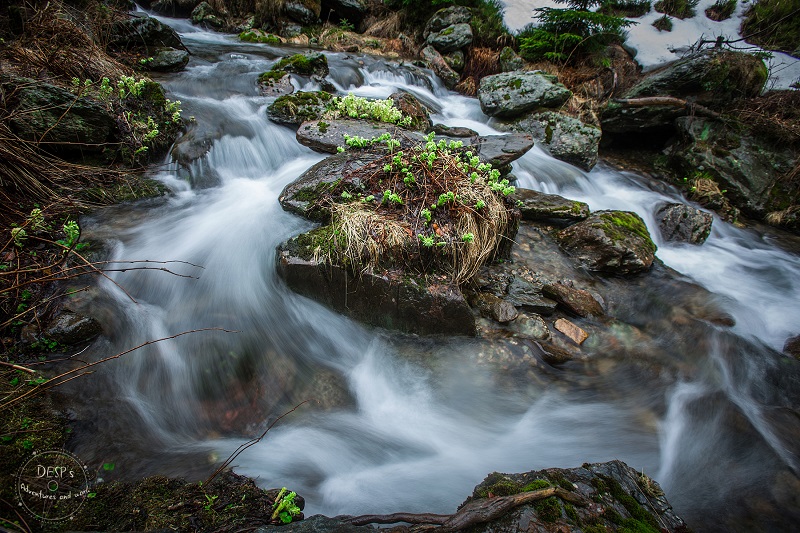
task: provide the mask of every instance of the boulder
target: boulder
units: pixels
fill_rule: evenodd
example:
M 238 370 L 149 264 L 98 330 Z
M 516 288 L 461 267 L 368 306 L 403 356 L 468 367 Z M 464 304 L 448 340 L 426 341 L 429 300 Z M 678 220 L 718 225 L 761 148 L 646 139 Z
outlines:
M 319 247 L 325 244 L 327 226 L 300 235 L 285 242 L 278 246 L 276 258 L 278 274 L 291 289 L 352 318 L 374 326 L 422 335 L 440 334 L 474 336 L 476 332 L 475 320 L 470 308 L 457 286 L 436 280 L 406 275 L 396 270 L 379 274 L 365 272 L 354 276 L 346 266 L 324 263 L 315 257 Z
M 356 153 L 342 153 L 327 158 L 312 166 L 297 179 L 285 187 L 279 196 L 279 201 L 283 209 L 309 219 L 317 221 L 327 220 L 331 214 L 324 207 L 315 203 L 327 190 L 338 183 L 345 171 L 353 171 L 363 167 L 381 157 L 380 155 L 367 152 L 358 152 Z
M 670 133 L 674 131 L 674 123 L 677 118 L 687 114 L 685 106 L 663 105 L 652 105 L 630 106 L 617 102 L 612 101 L 602 110 L 601 119 L 602 132 L 615 134 L 630 133 L 652 134 L 661 132 Z
M 445 61 L 454 71 L 459 72 L 463 71 L 465 64 L 465 56 L 462 50 L 456 50 L 443 56 Z
M 368 139 L 374 138 L 389 132 L 393 137 L 401 142 L 401 147 L 406 148 L 422 142 L 424 138 L 421 133 L 404 129 L 392 124 L 352 119 L 336 119 L 334 120 L 315 120 L 301 124 L 296 135 L 298 142 L 316 151 L 326 153 L 337 153 L 339 147 L 346 146 L 345 135 L 362 137 Z
M 436 12 L 427 22 L 423 32 L 423 36 L 426 40 L 430 34 L 440 32 L 446 28 L 458 24 L 470 23 L 472 16 L 471 12 L 468 7 L 461 6 L 453 6 L 441 9 Z
M 191 13 L 191 19 L 193 24 L 200 25 L 204 25 L 217 30 L 222 29 L 226 24 L 225 17 L 211 6 L 208 2 L 203 1 L 194 8 Z
M 636 213 L 623 211 L 597 211 L 585 220 L 568 227 L 557 233 L 556 237 L 561 247 L 571 255 L 576 262 L 591 271 L 619 274 L 631 274 L 648 270 L 654 260 L 656 248 L 642 219 Z
M 98 321 L 93 318 L 84 316 L 68 310 L 63 310 L 52 320 L 43 333 L 46 338 L 68 346 L 81 344 L 89 341 L 98 336 L 101 332 L 101 327 Z
M 13 112 L 9 121 L 12 131 L 22 139 L 37 142 L 42 141 L 49 150 L 60 151 L 101 151 L 117 131 L 115 118 L 105 107 L 96 101 L 85 97 L 79 97 L 67 90 L 47 83 L 23 78 L 3 80 L 3 88 L 14 87 L 14 97 Z
M 178 35 L 173 29 L 154 18 L 146 15 L 142 16 L 132 16 L 131 18 L 114 23 L 108 34 L 108 45 L 119 49 L 144 48 L 148 50 L 160 48 L 185 48 Z
M 291 78 L 289 74 L 281 70 L 270 70 L 260 75 L 258 79 L 259 92 L 264 96 L 282 96 L 294 92 L 294 87 L 291 82 Z
M 270 120 L 277 123 L 297 128 L 304 122 L 319 119 L 326 109 L 333 96 L 329 93 L 324 91 L 301 92 L 281 96 L 267 107 L 267 115 Z
M 449 26 L 438 32 L 429 34 L 425 42 L 432 46 L 442 53 L 453 52 L 470 45 L 473 39 L 472 27 L 466 23 L 460 23 Z
M 477 146 L 478 155 L 483 162 L 489 163 L 496 167 L 501 167 L 507 165 L 521 157 L 533 147 L 534 143 L 533 139 L 530 135 L 524 134 L 511 134 L 509 135 L 494 135 L 480 136 L 473 140 L 467 142 L 462 139 L 465 145 L 473 146 Z
M 539 221 L 563 221 L 572 222 L 586 219 L 590 213 L 588 205 L 582 202 L 567 199 L 558 195 L 553 195 L 522 188 L 517 188 L 511 197 L 516 201 L 524 220 Z
M 706 49 L 688 56 L 650 73 L 640 82 L 624 93 L 623 98 L 635 98 L 664 95 L 683 98 L 692 97 L 696 102 L 708 105 L 728 106 L 730 100 L 739 97 L 757 97 L 763 89 L 768 77 L 767 67 L 761 59 L 751 54 L 718 49 Z
M 469 300 L 470 305 L 479 311 L 481 315 L 501 323 L 507 323 L 517 318 L 518 313 L 514 305 L 490 293 L 482 292 L 472 294 Z
M 710 234 L 713 216 L 709 213 L 685 204 L 677 203 L 665 203 L 655 211 L 655 218 L 662 236 L 665 241 L 682 242 L 693 244 L 702 244 Z
M 575 288 L 563 283 L 548 283 L 543 285 L 542 290 L 543 294 L 555 301 L 571 314 L 586 318 L 592 316 L 600 317 L 606 314 L 602 307 L 592 294 L 585 290 Z
M 323 12 L 328 13 L 332 13 L 340 19 L 347 19 L 347 21 L 356 25 L 364 19 L 369 10 L 366 0 L 322 0 L 322 4 Z
M 598 154 L 601 132 L 599 128 L 584 123 L 578 119 L 559 112 L 546 111 L 532 113 L 510 123 L 499 125 L 499 129 L 513 131 L 523 132 L 532 134 L 536 142 L 543 146 L 556 158 L 579 167 L 587 171 L 594 167 L 598 159 Z
M 290 0 L 283 2 L 283 14 L 300 24 L 305 25 L 311 25 L 319 22 L 321 11 L 321 2 L 318 0 Z
M 394 102 L 394 107 L 400 110 L 404 116 L 411 117 L 412 121 L 408 128 L 425 132 L 429 131 L 432 126 L 432 122 L 430 118 L 430 110 L 412 94 L 404 92 L 395 92 L 388 97 Z
M 790 181 L 779 179 L 794 168 L 796 161 L 795 154 L 788 148 L 728 126 L 722 122 L 700 117 L 681 117 L 675 121 L 681 139 L 667 149 L 668 165 L 680 176 L 695 176 L 699 173 L 715 181 L 731 203 L 749 215 L 761 218 L 768 212 L 784 208 L 782 201 L 793 196 Z
M 569 99 L 572 93 L 564 85 L 557 82 L 557 78 L 538 71 L 530 72 L 516 71 L 488 76 L 481 79 L 478 91 L 478 96 L 482 111 L 488 115 L 503 118 L 512 118 L 539 107 L 559 107 Z
M 577 345 L 581 345 L 589 336 L 587 332 L 575 324 L 563 318 L 559 318 L 554 322 L 554 327 Z
M 147 62 L 147 69 L 152 71 L 165 72 L 174 72 L 183 70 L 188 63 L 190 57 L 188 52 L 184 50 L 180 50 L 172 48 L 161 48 L 152 57 L 152 61 Z
M 187 169 L 194 162 L 205 156 L 209 151 L 214 142 L 223 136 L 221 129 L 211 127 L 205 122 L 190 122 L 186 127 L 186 131 L 176 140 L 171 151 L 171 158 Z
M 517 54 L 512 47 L 504 47 L 501 51 L 499 57 L 499 63 L 502 72 L 509 72 L 522 70 L 525 65 L 524 59 Z
M 426 46 L 420 53 L 422 58 L 426 61 L 435 74 L 440 77 L 447 88 L 452 90 L 459 83 L 460 75 L 451 68 L 439 52 L 432 46 Z
M 592 531 L 655 531 L 672 532 L 689 531 L 685 522 L 675 514 L 657 482 L 618 460 L 604 463 L 585 464 L 578 468 L 566 469 L 554 468 L 515 474 L 492 473 L 474 489 L 473 494 L 461 505 L 460 510 L 473 509 L 489 502 L 500 503 L 501 498 L 523 492 L 555 487 L 567 494 L 538 500 L 515 507 L 493 519 L 473 526 L 468 530 L 480 533 L 522 531 L 590 531 L 586 524 L 591 524 Z
M 275 63 L 271 69 L 273 71 L 281 71 L 306 76 L 319 76 L 323 78 L 329 74 L 329 69 L 327 59 L 324 54 L 315 52 L 304 54 L 297 54 L 290 56 L 284 57 Z

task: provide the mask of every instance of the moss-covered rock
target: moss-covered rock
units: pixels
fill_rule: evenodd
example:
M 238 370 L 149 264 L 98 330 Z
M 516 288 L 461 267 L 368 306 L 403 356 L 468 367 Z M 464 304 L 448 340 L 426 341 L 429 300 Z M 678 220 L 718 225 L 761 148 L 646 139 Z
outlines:
M 219 30 L 225 27 L 227 23 L 223 14 L 214 9 L 208 2 L 203 1 L 196 6 L 192 11 L 190 17 L 193 24 L 207 26 L 211 28 Z
M 441 31 L 429 34 L 425 42 L 432 46 L 442 53 L 454 52 L 471 44 L 473 39 L 473 34 L 470 25 L 466 23 L 460 23 L 449 26 Z
M 518 187 L 511 197 L 516 201 L 524 220 L 553 222 L 558 221 L 568 223 L 586 219 L 590 212 L 588 205 L 583 202 L 567 199 L 558 195 L 552 195 Z
M 329 71 L 326 55 L 319 53 L 309 53 L 307 54 L 297 54 L 282 58 L 273 66 L 271 70 L 297 74 L 307 76 L 317 75 L 323 77 L 328 75 Z
M 488 115 L 503 118 L 513 118 L 539 107 L 559 107 L 569 99 L 572 93 L 554 77 L 538 71 L 530 72 L 516 71 L 488 76 L 481 79 L 478 91 L 478 96 L 482 110 Z
M 290 126 L 297 127 L 304 122 L 318 119 L 322 116 L 333 97 L 330 93 L 323 91 L 301 92 L 281 96 L 267 107 L 267 117 L 274 122 Z M 325 128 L 321 121 L 319 128 Z
M 411 117 L 411 123 L 407 126 L 410 129 L 426 132 L 432 128 L 432 122 L 430 118 L 430 110 L 418 99 L 414 95 L 404 92 L 395 92 L 388 97 L 394 102 L 394 107 L 398 109 L 402 112 L 404 117 Z
M 642 219 L 636 213 L 623 211 L 597 211 L 585 220 L 568 227 L 555 234 L 559 244 L 580 264 L 590 270 L 594 271 L 617 274 L 630 274 L 644 271 L 650 268 L 653 261 L 656 248 Z

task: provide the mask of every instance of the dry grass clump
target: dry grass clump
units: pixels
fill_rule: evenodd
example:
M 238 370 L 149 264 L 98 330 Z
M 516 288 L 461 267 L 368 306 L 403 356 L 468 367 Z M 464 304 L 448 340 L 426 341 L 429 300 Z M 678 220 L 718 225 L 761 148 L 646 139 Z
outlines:
M 780 145 L 787 145 L 800 148 L 800 91 L 794 90 L 784 90 L 782 91 L 771 91 L 762 96 L 738 101 L 736 107 L 732 110 L 732 114 L 755 133 L 764 135 Z
M 317 259 L 347 265 L 356 273 L 401 268 L 422 274 L 434 271 L 447 274 L 458 284 L 471 279 L 482 265 L 496 255 L 499 247 L 515 233 L 518 216 L 506 196 L 514 190 L 491 165 L 480 162 L 477 156 L 459 142 L 433 141 L 432 134 L 423 145 L 404 151 L 397 151 L 392 139 L 386 139 L 389 153 L 370 164 L 346 175 L 325 197 L 317 200 L 331 211 L 331 223 L 326 242 L 318 244 Z M 364 145 L 351 139 L 351 146 Z
M 488 48 L 484 48 L 470 47 L 466 53 L 464 68 L 461 74 L 461 79 L 459 83 L 456 87 L 457 91 L 468 96 L 475 96 L 480 82 L 481 78 L 501 72 L 499 64 L 499 51 Z

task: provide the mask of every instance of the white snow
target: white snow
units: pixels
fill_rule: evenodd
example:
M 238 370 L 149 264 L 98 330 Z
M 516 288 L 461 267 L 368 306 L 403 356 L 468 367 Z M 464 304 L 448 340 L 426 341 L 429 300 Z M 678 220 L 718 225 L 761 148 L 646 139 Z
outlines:
M 651 8 L 650 12 L 642 17 L 628 19 L 639 23 L 629 28 L 625 45 L 636 51 L 635 60 L 647 71 L 680 58 L 702 39 L 712 41 L 721 36 L 728 40 L 736 40 L 741 38 L 740 30 L 742 16 L 751 4 L 751 0 L 740 0 L 732 17 L 724 21 L 716 22 L 707 18 L 704 11 L 716 2 L 714 0 L 700 0 L 695 10 L 695 17 L 683 20 L 670 16 L 674 28 L 669 32 L 661 32 L 652 26 L 653 22 L 664 15 Z M 767 64 L 770 69 L 770 80 L 766 89 L 788 89 L 792 83 L 800 80 L 800 61 L 786 54 L 775 52 Z M 516 31 L 533 21 L 533 9 L 539 7 L 566 7 L 565 3 L 558 5 L 554 0 L 503 0 L 505 7 L 504 19 L 509 29 Z M 752 52 L 760 49 L 742 41 L 732 45 L 738 49 Z

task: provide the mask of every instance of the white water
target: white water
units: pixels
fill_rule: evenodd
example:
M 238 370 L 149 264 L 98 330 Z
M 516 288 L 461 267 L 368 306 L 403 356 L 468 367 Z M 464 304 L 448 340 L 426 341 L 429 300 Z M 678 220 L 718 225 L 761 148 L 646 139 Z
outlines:
M 695 354 L 673 352 L 681 371 L 644 372 L 624 358 L 605 374 L 569 365 L 560 370 L 534 365 L 519 375 L 510 375 L 481 357 L 494 348 L 484 340 L 417 340 L 363 327 L 287 290 L 274 274 L 274 246 L 312 225 L 281 210 L 277 199 L 282 188 L 323 157 L 295 143 L 293 131 L 268 122 L 263 111 L 269 100 L 256 94 L 255 78 L 271 64 L 270 48 L 239 44 L 196 31 L 182 37 L 198 53 L 185 72 L 164 79 L 172 98 L 183 101 L 185 114 L 219 126 L 221 136 L 196 172 L 215 172 L 216 186 L 192 190 L 172 171 L 165 171 L 164 182 L 184 185 L 164 206 L 105 215 L 93 230 L 114 240 L 114 258 L 180 259 L 204 266 L 202 270 L 183 265 L 180 271 L 200 278 L 192 281 L 154 272 L 126 273 L 116 277 L 140 303 L 134 305 L 118 288 L 105 283 L 109 307 L 121 323 L 110 337 L 118 349 L 190 329 L 222 326 L 240 333 L 196 333 L 135 352 L 115 365 L 115 379 L 131 409 L 109 432 L 126 447 L 145 449 L 156 471 L 165 471 L 158 457 L 169 455 L 173 473 L 183 467 L 202 478 L 214 468 L 211 463 L 176 461 L 173 455 L 200 451 L 222 459 L 245 440 L 219 434 L 258 434 L 267 422 L 299 401 L 317 395 L 320 375 L 335 375 L 349 400 L 329 401 L 325 408 L 303 407 L 276 426 L 262 443 L 247 450 L 235 461 L 236 469 L 270 487 L 287 485 L 307 498 L 307 513 L 344 514 L 408 511 L 451 512 L 491 470 L 512 472 L 618 459 L 659 478 L 677 510 L 708 530 L 714 516 L 730 506 L 737 491 L 771 487 L 775 473 L 797 468 L 796 459 L 777 430 L 763 418 L 761 377 L 785 338 L 800 331 L 800 259 L 769 245 L 760 235 L 715 220 L 711 238 L 700 248 L 658 242 L 660 259 L 728 300 L 738 338 L 709 326 L 709 343 L 698 343 Z M 537 148 L 514 165 L 521 185 L 586 201 L 592 209 L 628 209 L 641 214 L 655 237 L 652 210 L 660 201 L 680 199 L 675 192 L 657 192 L 636 176 L 600 166 L 589 174 L 553 159 Z M 475 100 L 444 91 L 441 85 L 366 58 L 362 67 L 331 53 L 332 77 L 339 89 L 382 98 L 400 87 L 437 107 L 436 121 L 493 133 Z M 113 439 L 101 436 L 93 453 L 102 459 L 114 449 Z M 696 479 L 699 473 L 722 484 L 711 490 Z M 729 424 L 730 412 L 743 413 L 744 424 Z M 590 353 L 599 366 L 610 354 Z

